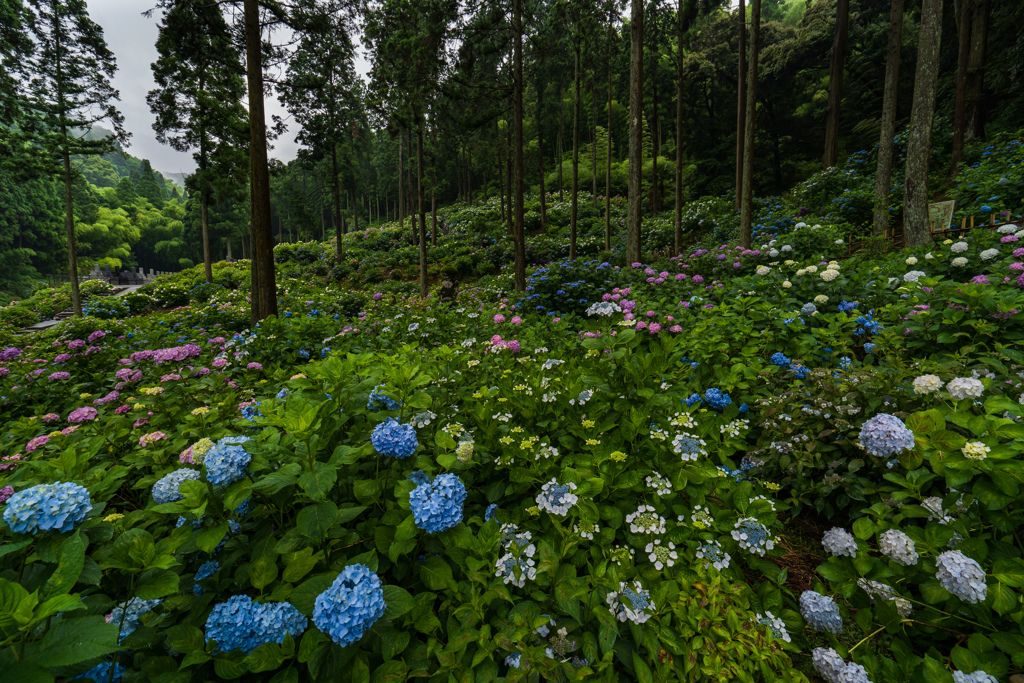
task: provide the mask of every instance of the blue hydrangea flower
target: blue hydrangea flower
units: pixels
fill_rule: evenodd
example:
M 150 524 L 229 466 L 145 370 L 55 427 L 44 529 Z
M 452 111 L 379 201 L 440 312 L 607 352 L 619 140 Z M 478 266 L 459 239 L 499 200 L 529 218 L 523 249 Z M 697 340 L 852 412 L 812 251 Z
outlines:
M 422 470 L 416 470 L 407 478 L 418 486 L 430 483 L 430 479 L 428 475 Z
M 307 350 L 303 349 L 298 352 L 299 357 L 303 359 L 309 359 L 310 357 L 310 352 Z
M 704 400 L 715 410 L 720 411 L 733 402 L 731 397 L 727 394 L 716 388 L 712 388 L 705 391 Z
M 133 598 L 117 605 L 112 611 L 109 623 L 119 626 L 120 630 L 119 640 L 123 639 L 136 630 L 141 625 L 141 616 L 153 610 L 163 602 L 159 599 L 147 600 Z
M 466 488 L 458 476 L 451 474 L 441 474 L 431 482 L 422 483 L 410 493 L 410 502 L 416 525 L 429 533 L 435 533 L 449 529 L 461 522 L 463 518 L 463 504 L 467 496 Z
M 219 570 L 219 563 L 215 561 L 209 561 L 205 563 L 196 571 L 194 579 L 195 580 L 194 591 L 195 595 L 201 595 L 205 592 L 198 582 L 211 577 Z
M 313 617 L 314 624 L 340 646 L 344 647 L 360 639 L 364 634 L 384 613 L 386 607 L 381 582 L 378 576 L 363 564 L 355 564 L 347 567 L 340 573 L 331 586 L 315 599 Z
M 280 401 L 284 401 L 291 393 L 289 389 L 286 387 L 280 390 L 276 395 L 276 398 Z
M 120 663 L 102 662 L 84 673 L 74 677 L 74 680 L 86 679 L 90 679 L 96 683 L 108 683 L 106 682 L 116 683 L 122 680 L 125 669 Z M 113 675 L 111 676 L 111 668 L 113 668 Z
M 860 432 L 859 438 L 866 451 L 870 454 L 880 457 L 888 457 L 904 450 L 913 448 L 915 444 L 914 434 L 897 416 L 880 412 L 864 423 Z
M 977 561 L 956 550 L 942 552 L 936 559 L 937 568 L 936 577 L 943 588 L 965 601 L 974 604 L 985 601 L 987 594 L 986 574 Z
M 54 530 L 66 533 L 83 521 L 92 508 L 89 492 L 83 486 L 70 482 L 57 482 L 50 484 L 40 484 L 13 494 L 7 501 L 3 514 L 3 518 L 13 532 L 26 534 Z
M 832 598 L 810 590 L 805 590 L 800 597 L 800 610 L 804 618 L 813 629 L 820 631 L 828 631 L 834 634 L 840 634 L 843 629 L 842 619 L 838 606 Z
M 505 658 L 504 662 L 506 665 L 516 669 L 520 668 L 521 660 L 521 653 L 512 653 Z
M 485 511 L 485 522 L 491 520 L 495 515 L 499 507 L 497 504 L 489 504 Z
M 181 468 L 164 476 L 153 485 L 152 489 L 152 493 L 154 500 L 157 504 L 161 504 L 175 502 L 183 499 L 185 497 L 179 492 L 179 487 L 182 482 L 189 480 L 198 480 L 201 474 L 196 470 L 185 468 Z
M 418 447 L 415 429 L 412 425 L 399 423 L 395 418 L 389 418 L 376 426 L 371 435 L 371 442 L 376 451 L 382 455 L 398 458 L 406 458 L 411 456 Z
M 969 674 L 959 671 L 953 672 L 954 683 L 999 683 L 997 678 L 982 670 L 977 670 Z
M 864 352 L 870 354 L 874 353 L 877 346 L 875 343 L 867 343 L 863 345 Z
M 250 437 L 234 436 L 221 438 L 210 450 L 205 457 L 204 462 L 208 481 L 216 486 L 230 484 L 243 478 L 247 472 L 247 467 L 251 460 L 251 455 L 244 450 L 243 443 L 250 441 Z
M 848 302 L 844 300 L 837 306 L 838 312 L 849 312 L 857 309 L 859 305 L 858 302 Z
M 851 367 L 853 362 L 851 358 L 847 356 L 844 356 L 839 359 L 839 367 L 843 370 L 847 370 Z
M 325 347 L 321 352 L 321 358 L 326 358 L 327 354 L 331 351 L 331 347 Z
M 817 312 L 816 304 L 811 303 L 807 303 L 802 306 L 800 313 L 805 316 L 810 316 Z
M 370 394 L 367 405 L 367 409 L 373 412 L 384 410 L 395 410 L 401 408 L 401 403 L 381 393 L 377 393 L 379 389 L 385 385 L 376 385 Z
M 688 398 L 683 401 L 688 407 L 700 402 L 702 398 L 699 393 L 692 393 Z
M 264 417 L 259 408 L 262 402 L 258 401 L 254 405 L 244 406 L 241 411 L 241 414 L 244 419 L 253 420 L 258 417 Z
M 258 604 L 247 595 L 235 595 L 225 602 L 215 605 L 208 618 L 205 627 L 207 640 L 215 640 L 220 651 L 228 652 L 237 649 L 249 653 L 261 644 L 283 642 L 285 635 L 289 634 L 296 639 L 303 633 L 309 622 L 291 603 L 283 602 Z
M 791 360 L 781 352 L 775 352 L 770 358 L 770 363 L 777 366 L 782 367 L 787 367 L 791 364 Z

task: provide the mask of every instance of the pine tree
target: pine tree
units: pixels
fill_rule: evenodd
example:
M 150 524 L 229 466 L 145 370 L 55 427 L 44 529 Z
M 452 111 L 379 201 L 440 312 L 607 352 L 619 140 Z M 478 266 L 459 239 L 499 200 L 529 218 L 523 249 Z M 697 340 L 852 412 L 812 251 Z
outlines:
M 248 171 L 244 150 L 247 115 L 242 100 L 246 93 L 241 59 L 219 5 L 201 0 L 180 0 L 166 3 L 157 44 L 158 59 L 153 64 L 153 76 L 158 86 L 145 97 L 157 119 L 153 125 L 158 140 L 180 152 L 192 152 L 198 168 L 189 182 L 195 185 L 199 197 L 206 282 L 213 282 L 213 260 L 211 255 L 209 205 L 214 190 L 244 183 Z
M 27 13 L 27 28 L 35 47 L 34 54 L 24 61 L 20 69 L 26 78 L 22 80 L 27 106 L 39 123 L 32 143 L 38 146 L 39 156 L 61 173 L 64 186 L 65 226 L 73 306 L 76 315 L 82 315 L 82 304 L 78 285 L 71 155 L 101 154 L 115 150 L 114 140 L 126 143 L 128 136 L 123 127 L 123 117 L 114 104 L 120 95 L 109 82 L 117 68 L 113 53 L 107 48 L 101 27 L 90 19 L 85 0 L 31 0 Z M 112 136 L 89 140 L 79 134 L 101 121 L 106 121 L 115 130 Z
M 761 0 L 751 0 L 751 30 L 749 44 L 749 61 L 747 69 L 747 75 L 744 150 L 742 193 L 740 228 L 740 243 L 742 247 L 750 249 L 752 242 L 753 192 L 753 170 L 755 154 L 757 88 L 759 65 L 761 16 Z
M 825 169 L 833 167 L 838 162 L 840 113 L 843 85 L 843 75 L 849 22 L 850 0 L 838 0 L 836 12 L 836 24 L 834 41 L 830 57 L 830 69 L 825 144 L 823 163 Z
M 904 0 L 892 0 L 884 85 L 883 106 L 876 174 L 873 231 L 876 236 L 885 234 L 889 227 L 889 219 L 888 208 L 890 199 L 892 167 L 901 50 L 904 7 Z
M 641 190 L 643 147 L 643 34 L 644 5 L 643 0 L 631 0 L 630 33 L 630 55 L 629 59 L 630 73 L 628 192 L 627 226 L 626 239 L 626 266 L 641 260 L 641 234 L 642 194 Z

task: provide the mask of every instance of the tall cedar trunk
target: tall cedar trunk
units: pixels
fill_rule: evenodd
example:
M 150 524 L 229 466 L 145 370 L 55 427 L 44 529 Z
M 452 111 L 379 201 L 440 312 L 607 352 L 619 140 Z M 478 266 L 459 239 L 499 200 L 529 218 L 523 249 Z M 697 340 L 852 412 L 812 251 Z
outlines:
M 919 39 L 919 48 L 907 147 L 904 195 L 904 244 L 911 247 L 925 245 L 931 238 L 928 209 L 928 169 L 936 94 L 942 22 L 942 0 L 923 0 Z
M 972 41 L 967 76 L 968 81 L 967 90 L 967 108 L 968 112 L 966 136 L 966 142 L 970 142 L 976 139 L 984 138 L 984 126 L 985 108 L 982 104 L 982 97 L 984 84 L 986 55 L 989 22 L 990 18 L 991 0 L 976 0 L 973 20 Z
M 611 3 L 609 12 L 608 39 L 607 86 L 608 86 L 607 103 L 606 153 L 605 172 L 605 179 L 606 183 L 605 194 L 605 250 L 609 251 L 611 247 L 610 206 L 611 201 L 610 192 L 612 145 L 612 112 L 613 92 L 612 45 L 613 25 L 615 13 L 615 4 Z
M 232 261 L 233 258 L 232 253 L 232 243 L 229 235 L 226 239 L 226 260 Z
M 356 200 L 356 195 L 353 189 L 352 194 L 353 225 L 353 231 L 358 232 L 359 226 L 358 221 L 359 205 Z
M 208 283 L 212 283 L 212 259 L 210 247 L 208 223 L 208 191 L 204 186 L 200 191 L 201 223 L 203 250 L 205 281 Z
M 254 255 L 255 233 L 255 212 L 254 185 L 250 181 L 250 218 L 249 225 L 250 231 L 248 244 L 250 267 L 250 328 L 254 328 L 259 321 L 259 297 L 260 293 L 259 284 L 259 265 Z
M 500 205 L 500 218 L 503 223 L 506 219 L 505 187 L 504 182 L 503 161 L 501 153 L 501 144 L 499 141 L 498 148 L 498 167 L 499 183 Z
M 406 212 L 410 219 L 412 233 L 418 246 L 418 238 L 419 234 L 416 223 L 416 213 L 413 202 L 414 190 L 412 179 L 412 164 L 410 158 L 406 164 Z M 410 128 L 407 132 L 408 136 L 407 140 L 408 144 L 407 146 L 411 156 L 412 150 L 412 131 Z
M 888 209 L 890 200 L 892 163 L 897 105 L 904 7 L 904 0 L 892 0 L 884 88 L 884 94 L 878 156 L 876 171 L 875 196 L 873 214 L 873 231 L 876 236 L 884 235 L 889 229 L 889 216 Z
M 514 82 L 513 95 L 513 186 L 512 194 L 515 244 L 515 288 L 517 292 L 524 292 L 526 288 L 525 265 L 524 196 L 523 123 L 523 84 L 522 51 L 523 34 L 522 19 L 522 0 L 513 0 L 513 30 L 514 34 L 513 71 Z
M 336 146 L 332 143 L 331 148 L 332 174 L 332 187 L 334 210 L 333 216 L 334 220 L 336 243 L 336 257 L 339 264 L 342 263 L 344 255 L 343 250 L 342 223 L 340 197 L 340 185 L 337 159 Z
M 432 177 L 431 200 L 431 245 L 436 247 L 437 241 L 437 209 L 436 186 L 436 176 Z
M 506 214 L 506 228 L 509 235 L 515 238 L 512 202 L 513 182 L 513 172 L 511 154 L 506 161 L 506 193 L 508 198 L 508 202 Z
M 69 282 L 71 286 L 73 312 L 77 317 L 82 317 L 82 304 L 77 273 L 77 261 L 72 192 L 72 175 L 67 138 L 65 88 L 63 72 L 63 61 L 61 40 L 63 33 L 58 12 L 55 5 L 53 16 L 53 33 L 56 51 L 56 83 L 59 114 L 61 121 L 61 128 L 63 172 L 65 208 L 65 225 L 68 254 Z
M 745 0 L 739 0 L 738 16 L 740 20 L 739 31 L 738 64 L 737 97 L 737 115 L 736 138 L 737 139 L 735 169 L 735 209 L 740 211 L 743 194 L 744 139 L 746 132 L 746 119 L 747 46 Z
M 682 229 L 681 225 L 682 207 L 682 164 L 683 160 L 682 149 L 683 124 L 684 56 L 683 46 L 686 26 L 685 13 L 681 6 L 678 11 L 677 24 L 677 78 L 676 109 L 676 139 L 674 203 L 674 255 L 680 254 L 682 250 Z
M 404 221 L 403 194 L 404 190 L 403 183 L 403 148 L 404 136 L 399 132 L 398 165 L 398 200 L 397 205 L 398 219 L 400 231 L 404 231 Z
M 543 119 L 543 94 L 545 89 L 544 84 L 538 83 L 537 88 L 537 111 L 538 157 L 540 200 L 541 228 L 546 230 L 547 226 L 547 219 L 546 210 L 547 206 L 546 197 L 546 189 L 544 169 L 543 133 L 542 117 Z
M 958 61 L 956 77 L 956 84 L 954 114 L 954 134 L 950 168 L 950 176 L 956 178 L 962 159 L 966 129 L 967 107 L 966 103 L 967 73 L 971 42 L 971 19 L 974 7 L 973 0 L 961 0 L 961 11 L 958 20 Z
M 427 275 L 427 244 L 425 214 L 424 186 L 423 179 L 424 174 L 423 151 L 423 125 L 421 121 L 417 127 L 417 190 L 419 242 L 420 272 L 420 290 L 421 298 L 426 298 L 428 294 Z
M 630 85 L 628 191 L 628 200 L 626 246 L 626 265 L 641 261 L 641 220 L 642 198 L 641 194 L 643 113 L 643 16 L 644 5 L 643 0 L 631 0 L 630 39 Z
M 564 193 L 562 161 L 564 154 L 563 131 L 563 95 L 561 83 L 559 85 L 559 125 L 557 143 L 556 161 L 557 165 L 557 177 L 559 196 L 559 202 L 564 201 Z
M 751 30 L 749 52 L 750 52 L 747 79 L 747 105 L 745 119 L 743 178 L 743 195 L 741 205 L 740 242 L 742 247 L 749 249 L 752 243 L 752 214 L 754 154 L 756 130 L 756 112 L 758 69 L 760 40 L 761 0 L 751 0 Z
M 650 193 L 651 195 L 651 207 L 652 215 L 656 215 L 659 210 L 659 199 L 658 195 L 659 189 L 658 158 L 660 151 L 660 124 L 658 114 L 658 90 L 656 82 L 657 66 L 656 61 L 651 73 L 652 85 L 652 105 L 653 113 L 651 129 L 652 147 L 652 176 Z
M 569 257 L 572 262 L 576 259 L 577 247 L 578 207 L 579 175 L 579 138 L 580 116 L 580 97 L 581 77 L 580 72 L 581 48 L 577 40 L 574 55 L 574 86 L 573 131 L 572 176 L 570 223 L 570 249 Z
M 245 0 L 244 4 L 250 133 L 251 182 L 253 190 L 253 259 L 257 264 L 259 305 L 257 319 L 261 320 L 278 312 L 273 254 L 273 238 L 270 220 L 270 190 L 264 100 L 264 83 L 261 54 L 261 35 L 258 0 Z
M 839 129 L 842 93 L 844 62 L 848 32 L 850 0 L 838 0 L 834 41 L 830 57 L 830 68 L 828 106 L 823 164 L 826 169 L 835 166 L 838 160 Z

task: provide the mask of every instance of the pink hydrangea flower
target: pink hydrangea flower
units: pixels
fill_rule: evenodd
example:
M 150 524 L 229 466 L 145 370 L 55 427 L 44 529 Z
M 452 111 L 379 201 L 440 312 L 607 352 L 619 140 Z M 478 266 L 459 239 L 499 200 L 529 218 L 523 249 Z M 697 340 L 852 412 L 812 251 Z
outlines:
M 211 365 L 216 368 L 221 368 L 227 366 L 229 362 L 227 359 L 222 358 L 218 358 L 212 361 Z
M 510 322 L 517 325 L 522 323 L 523 322 L 522 318 L 518 316 L 514 316 L 511 320 Z
M 683 328 L 679 325 L 674 325 L 669 328 L 670 332 L 675 333 L 681 333 Z
M 72 425 L 61 430 L 61 433 L 66 436 L 78 430 L 79 426 L 77 425 Z
M 257 362 L 251 362 L 246 365 L 247 369 L 256 370 L 262 370 L 263 368 L 262 364 Z
M 13 455 L 3 457 L 0 461 L 0 470 L 6 470 L 13 469 L 22 459 L 22 454 L 18 453 Z
M 87 339 L 90 344 L 106 336 L 106 331 L 98 330 L 93 332 L 89 335 Z
M 499 324 L 505 322 L 505 316 L 501 314 L 496 314 L 493 318 L 494 322 Z
M 48 443 L 51 438 L 47 435 L 41 435 L 29 441 L 25 448 L 25 452 L 33 452 Z
M 696 275 L 692 277 L 692 281 L 696 284 L 700 284 L 704 282 L 704 278 L 700 275 Z
M 59 381 L 60 380 L 65 380 L 70 378 L 70 373 L 62 371 L 51 373 L 48 377 L 49 380 Z
M 190 446 L 183 450 L 179 455 L 179 461 L 186 464 L 193 464 L 192 446 Z
M 124 414 L 132 410 L 130 405 L 125 404 L 118 407 L 114 412 L 119 415 Z
M 86 346 L 86 342 L 80 339 L 76 339 L 68 343 L 68 349 L 73 350 L 82 348 Z
M 196 369 L 194 373 L 194 377 L 200 377 L 208 375 L 211 373 L 210 369 L 203 367 Z
M 73 355 L 65 353 L 61 353 L 55 357 L 53 362 L 56 364 L 61 364 L 71 359 Z
M 139 418 L 133 425 L 133 429 L 137 429 L 148 424 L 149 421 L 147 417 Z
M 638 321 L 635 328 L 638 331 L 640 331 L 647 328 L 647 323 L 643 321 Z
M 95 419 L 98 413 L 96 409 L 89 406 L 78 408 L 71 412 L 67 420 L 72 423 L 80 423 L 86 421 L 90 421 Z
M 142 436 L 139 440 L 139 446 L 145 447 L 157 441 L 167 439 L 167 435 L 161 431 L 157 431 Z
M 6 503 L 6 502 L 14 493 L 13 486 L 10 485 L 0 488 L 0 504 Z
M 56 421 L 60 419 L 59 415 L 55 413 L 49 413 L 42 416 L 41 420 L 48 423 Z
M 650 324 L 649 330 L 651 334 L 657 334 L 662 330 L 662 326 L 656 322 Z

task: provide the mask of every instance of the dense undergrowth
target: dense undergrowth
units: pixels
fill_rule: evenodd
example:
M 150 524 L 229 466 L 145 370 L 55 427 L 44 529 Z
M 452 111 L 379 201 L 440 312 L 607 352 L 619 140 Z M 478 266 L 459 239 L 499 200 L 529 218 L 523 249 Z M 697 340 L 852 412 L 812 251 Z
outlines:
M 979 229 L 916 250 L 848 249 L 866 220 L 844 196 L 866 183 L 857 154 L 837 172 L 806 183 L 789 197 L 759 201 L 756 249 L 744 251 L 729 240 L 736 227 L 727 198 L 704 198 L 686 207 L 688 249 L 679 257 L 660 256 L 673 238 L 669 215 L 645 221 L 646 264 L 625 264 L 618 250 L 605 251 L 603 214 L 584 219 L 578 261 L 568 263 L 561 203 L 551 204 L 551 229 L 531 236 L 529 288 L 522 296 L 511 291 L 509 239 L 493 202 L 447 210 L 429 255 L 433 273 L 460 280 L 455 302 L 415 297 L 416 249 L 394 224 L 346 237 L 346 261 L 336 266 L 332 244 L 281 245 L 276 251 L 281 315 L 249 329 L 247 263 L 215 264 L 213 284 L 204 284 L 201 267 L 166 277 L 127 296 L 89 301 L 90 316 L 9 344 L 0 357 L 0 497 L 4 500 L 0 547 L 0 660 L 11 675 L 39 682 L 85 674 L 97 681 L 314 680 L 739 680 L 1004 681 L 1024 668 L 1021 519 L 1024 436 L 1024 233 L 1018 225 Z M 1021 148 L 1008 140 L 973 157 L 955 189 L 980 215 L 1021 206 Z M 51 292 L 38 294 L 21 306 L 43 316 Z M 613 213 L 613 244 L 621 244 L 621 206 Z

